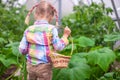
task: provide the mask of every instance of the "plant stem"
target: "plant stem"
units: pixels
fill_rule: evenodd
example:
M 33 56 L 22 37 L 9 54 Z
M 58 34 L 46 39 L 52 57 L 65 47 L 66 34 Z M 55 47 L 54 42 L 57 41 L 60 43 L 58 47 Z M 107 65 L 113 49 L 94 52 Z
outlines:
M 27 74 L 26 63 L 26 57 L 24 55 L 24 61 L 23 65 L 24 75 L 24 80 L 27 80 Z
M 17 69 L 17 70 L 6 79 L 4 80 L 9 80 L 11 77 L 15 75 L 15 73 L 19 70 L 19 66 Z

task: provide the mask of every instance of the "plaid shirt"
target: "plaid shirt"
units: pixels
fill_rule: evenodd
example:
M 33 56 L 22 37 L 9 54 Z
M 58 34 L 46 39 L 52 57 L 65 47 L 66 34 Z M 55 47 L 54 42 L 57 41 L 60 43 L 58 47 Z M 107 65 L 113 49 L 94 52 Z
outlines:
M 68 42 L 67 38 L 64 37 L 60 38 L 59 38 L 57 29 L 54 27 L 56 26 L 50 25 L 47 21 L 43 20 L 39 20 L 41 21 L 36 21 L 34 24 L 34 25 L 28 27 L 25 31 L 22 39 L 19 46 L 19 50 L 22 54 L 26 54 L 27 61 L 32 64 L 35 65 L 42 63 L 47 63 L 49 62 L 49 58 L 48 54 L 50 53 L 49 44 L 51 43 L 54 49 L 57 50 L 61 50 L 65 47 Z M 48 39 L 49 35 L 51 38 L 52 39 Z M 49 33 L 51 33 L 51 37 L 50 35 Z

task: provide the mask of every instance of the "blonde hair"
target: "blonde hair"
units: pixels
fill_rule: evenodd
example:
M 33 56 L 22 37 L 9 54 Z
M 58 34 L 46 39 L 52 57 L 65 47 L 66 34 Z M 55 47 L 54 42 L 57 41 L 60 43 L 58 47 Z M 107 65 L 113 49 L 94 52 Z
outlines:
M 40 16 L 44 16 L 46 14 L 47 19 L 49 16 L 53 16 L 51 17 L 55 16 L 56 18 L 56 26 L 58 26 L 58 15 L 56 10 L 50 3 L 43 0 L 39 2 L 39 3 L 32 7 L 32 10 L 31 8 L 27 15 L 25 21 L 25 22 L 28 26 L 30 19 L 30 15 L 33 11 L 35 8 L 35 14 L 39 15 Z

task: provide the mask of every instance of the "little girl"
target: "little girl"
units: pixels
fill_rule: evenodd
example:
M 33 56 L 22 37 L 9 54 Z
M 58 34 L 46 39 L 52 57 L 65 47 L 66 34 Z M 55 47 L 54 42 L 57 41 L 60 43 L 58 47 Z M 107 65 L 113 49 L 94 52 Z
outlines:
M 19 49 L 21 53 L 26 55 L 27 61 L 27 62 L 28 80 L 52 80 L 52 67 L 50 61 L 49 55 L 51 48 L 50 50 L 49 45 L 52 45 L 53 49 L 56 50 L 62 50 L 68 43 L 68 39 L 67 39 L 71 32 L 71 31 L 67 26 L 64 30 L 64 33 L 62 38 L 59 38 L 57 29 L 56 28 L 56 27 L 50 24 L 49 24 L 52 20 L 55 15 L 57 20 L 57 13 L 55 8 L 49 3 L 45 1 L 41 1 L 41 2 L 33 7 L 29 12 L 26 18 L 25 22 L 28 24 L 29 20 L 29 17 L 33 10 L 34 10 L 34 17 L 36 21 L 35 21 L 33 25 L 29 26 L 25 31 L 22 39 L 19 46 Z

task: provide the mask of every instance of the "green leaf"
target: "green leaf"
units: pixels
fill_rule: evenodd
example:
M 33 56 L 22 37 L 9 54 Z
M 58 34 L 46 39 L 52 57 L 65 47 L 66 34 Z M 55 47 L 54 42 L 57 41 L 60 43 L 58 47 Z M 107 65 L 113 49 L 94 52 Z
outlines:
M 120 33 L 116 33 L 118 32 L 110 34 L 104 36 L 104 41 L 107 41 L 105 42 L 110 41 L 115 41 L 120 40 Z
M 95 44 L 94 40 L 91 39 L 84 36 L 80 36 L 82 37 L 78 38 L 79 44 L 79 46 L 83 47 L 94 46 Z
M 15 56 L 19 56 L 20 58 L 21 55 L 18 49 L 18 47 L 13 46 L 12 49 L 12 51 Z
M 71 68 L 69 68 L 61 69 L 57 75 L 53 75 L 56 76 L 54 80 L 84 80 L 89 79 L 90 75 L 90 68 L 87 64 L 81 63 L 79 63 L 78 66 Z M 76 65 L 76 63 L 71 63 L 72 65 Z
M 106 72 L 108 70 L 109 66 L 116 58 L 115 53 L 111 50 L 109 48 L 105 47 L 106 48 L 102 48 L 94 51 L 89 52 L 87 57 L 88 61 L 88 63 L 92 65 L 96 65 L 97 63 L 98 67 L 99 65 L 101 69 Z
M 105 78 L 113 78 L 114 72 L 108 72 L 110 73 L 106 73 L 104 74 Z
M 5 67 L 9 67 L 11 64 L 17 64 L 17 59 L 14 57 L 6 58 L 6 56 L 1 54 L 0 55 L 0 60 L 3 64 Z
M 19 43 L 20 42 L 15 42 L 13 43 L 7 44 L 6 47 L 11 47 L 13 55 L 18 56 L 20 57 L 21 55 L 18 49 Z
M 87 53 L 77 53 L 71 57 L 70 62 L 81 63 L 87 63 L 86 57 L 87 55 Z
M 17 64 L 17 59 L 13 57 L 6 59 L 4 64 L 3 62 L 3 64 L 7 67 L 8 67 L 12 64 Z
M 69 63 L 68 68 L 63 69 L 59 70 L 54 70 L 54 74 L 55 72 L 54 77 L 55 75 L 54 80 L 84 80 L 89 79 L 91 71 L 90 67 L 87 63 L 87 61 L 85 57 L 88 55 L 85 53 L 79 53 L 74 55 L 73 55 Z
M 0 43 L 6 42 L 5 41 L 5 39 L 0 37 Z
M 5 58 L 5 55 L 1 54 L 0 55 L 0 61 L 3 62 L 4 62 Z
M 107 72 L 109 73 L 105 73 L 104 76 L 100 77 L 100 80 L 114 80 L 113 75 L 114 77 L 114 72 Z M 115 78 L 115 80 L 116 80 L 116 79 Z
M 116 60 L 120 62 L 120 52 L 116 52 L 117 59 Z
M 19 42 L 12 42 L 8 44 L 7 43 L 6 47 L 18 46 L 19 44 Z

